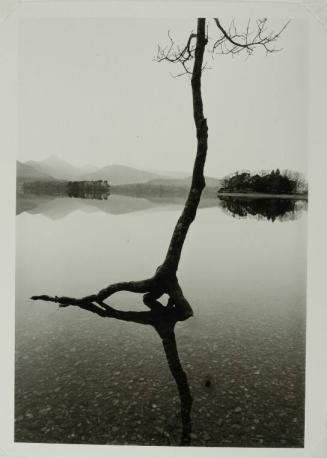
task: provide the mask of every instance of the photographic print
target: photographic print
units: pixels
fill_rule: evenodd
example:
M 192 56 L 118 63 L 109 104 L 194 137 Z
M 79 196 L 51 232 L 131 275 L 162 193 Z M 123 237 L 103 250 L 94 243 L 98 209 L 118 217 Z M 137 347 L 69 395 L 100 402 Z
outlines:
M 19 144 L 17 162 L 15 366 L 15 442 L 32 443 L 226 447 L 303 448 L 305 415 L 306 291 L 308 181 L 307 166 L 307 118 L 308 88 L 307 23 L 305 19 L 280 16 L 220 16 L 219 4 L 216 17 L 24 17 L 19 23 Z

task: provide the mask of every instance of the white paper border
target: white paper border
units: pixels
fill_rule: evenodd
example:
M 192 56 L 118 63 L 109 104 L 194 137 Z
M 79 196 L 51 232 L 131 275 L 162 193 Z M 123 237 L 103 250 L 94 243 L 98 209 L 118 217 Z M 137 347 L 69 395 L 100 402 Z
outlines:
M 100 458 L 110 456 L 119 457 L 150 456 L 165 457 L 186 456 L 271 458 L 296 457 L 325 458 L 327 454 L 327 407 L 325 391 L 327 386 L 326 342 L 327 305 L 325 298 L 326 254 L 326 217 L 322 214 L 325 207 L 325 177 L 327 169 L 326 146 L 327 118 L 326 114 L 327 100 L 327 69 L 326 56 L 327 34 L 324 20 L 319 20 L 319 13 L 324 10 L 324 2 L 235 2 L 223 3 L 219 1 L 202 2 L 174 1 L 167 2 L 111 1 L 104 2 L 90 1 L 22 1 L 0 0 L 0 126 L 1 206 L 0 253 L 2 313 L 0 323 L 1 355 L 0 426 L 0 456 L 37 458 L 54 457 L 93 457 Z M 224 14 L 235 15 L 245 12 L 250 16 L 265 16 L 308 17 L 310 21 L 310 49 L 309 62 L 310 82 L 309 131 L 309 228 L 307 326 L 306 411 L 305 449 L 195 448 L 73 445 L 13 443 L 14 424 L 13 419 L 14 383 L 14 307 L 15 199 L 15 164 L 17 145 L 17 47 L 18 20 L 22 17 L 152 17 L 156 16 L 179 17 L 217 16 L 217 7 L 224 5 Z

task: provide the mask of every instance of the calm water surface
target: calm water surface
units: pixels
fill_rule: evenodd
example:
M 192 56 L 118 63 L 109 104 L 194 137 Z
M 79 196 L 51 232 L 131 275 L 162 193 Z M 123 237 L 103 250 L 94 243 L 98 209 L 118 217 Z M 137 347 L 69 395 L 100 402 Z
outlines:
M 160 338 L 152 327 L 100 317 L 73 307 L 59 309 L 56 304 L 30 301 L 29 297 L 36 294 L 82 296 L 96 292 L 111 282 L 146 278 L 151 275 L 163 259 L 183 201 L 150 200 L 112 195 L 107 201 L 44 197 L 20 198 L 17 203 L 16 326 L 16 441 L 35 442 L 177 445 L 181 434 L 180 405 L 176 384 L 169 370 Z M 272 447 L 303 447 L 304 413 L 306 254 L 306 212 L 292 220 L 274 221 L 252 217 L 234 218 L 220 207 L 216 198 L 203 202 L 186 241 L 179 270 L 179 281 L 194 310 L 194 317 L 177 325 L 175 330 L 180 359 L 187 376 L 194 401 L 192 411 L 192 445 Z M 140 295 L 120 292 L 109 301 L 112 305 L 123 310 L 144 310 Z

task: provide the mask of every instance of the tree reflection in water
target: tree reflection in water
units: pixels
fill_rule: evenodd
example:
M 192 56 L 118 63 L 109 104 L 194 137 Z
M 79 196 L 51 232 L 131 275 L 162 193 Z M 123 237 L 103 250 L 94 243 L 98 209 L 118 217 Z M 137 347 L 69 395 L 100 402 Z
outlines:
M 181 410 L 182 432 L 179 445 L 191 445 L 191 410 L 193 401 L 190 390 L 187 378 L 179 358 L 174 329 L 177 322 L 184 320 L 180 313 L 169 298 L 167 306 L 163 306 L 159 301 L 153 298 L 151 294 L 145 294 L 143 297 L 143 303 L 151 310 L 138 312 L 134 311 L 123 311 L 115 309 L 107 304 L 100 302 L 97 304 L 92 303 L 84 304 L 79 304 L 78 307 L 103 317 L 107 317 L 130 322 L 153 326 L 161 338 L 169 368 L 175 380 L 179 394 Z M 66 307 L 71 304 L 60 304 L 60 307 Z
M 269 198 L 257 198 L 241 196 L 218 196 L 220 205 L 223 210 L 234 217 L 242 217 L 254 216 L 258 219 L 266 219 L 273 222 L 277 220 L 280 221 L 287 221 L 296 219 L 300 215 L 302 211 L 307 209 L 307 200 L 305 199 Z
M 70 197 L 86 199 L 106 200 L 107 200 L 110 194 L 110 193 L 94 190 L 90 191 L 87 190 L 83 191 L 68 191 L 66 196 Z

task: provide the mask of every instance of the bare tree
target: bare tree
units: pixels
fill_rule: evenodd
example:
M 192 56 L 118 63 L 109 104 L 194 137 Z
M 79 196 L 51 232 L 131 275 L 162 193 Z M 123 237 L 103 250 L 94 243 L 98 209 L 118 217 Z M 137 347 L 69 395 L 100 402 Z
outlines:
M 196 129 L 197 147 L 190 190 L 182 213 L 174 229 L 164 261 L 156 270 L 153 276 L 143 280 L 123 282 L 112 284 L 94 294 L 81 298 L 41 295 L 32 297 L 33 300 L 40 300 L 49 301 L 65 305 L 82 306 L 88 304 L 101 311 L 106 313 L 107 305 L 104 301 L 117 292 L 122 291 L 144 294 L 143 302 L 151 309 L 156 300 L 166 293 L 169 297 L 168 306 L 174 307 L 180 320 L 185 320 L 193 315 L 192 308 L 184 295 L 177 278 L 177 272 L 183 246 L 189 227 L 195 218 L 202 192 L 205 186 L 204 167 L 206 161 L 208 132 L 207 121 L 204 116 L 201 88 L 201 77 L 204 68 L 203 64 L 205 49 L 208 43 L 208 37 L 205 18 L 198 18 L 197 23 L 197 32 L 190 34 L 185 47 L 181 49 L 175 45 L 172 39 L 168 48 L 159 48 L 157 60 L 181 64 L 187 73 L 191 73 L 187 65 L 193 61 L 193 68 L 191 74 L 191 79 L 193 106 L 193 115 Z M 213 44 L 213 51 L 219 48 L 223 53 L 227 52 L 232 54 L 244 50 L 251 55 L 256 46 L 263 46 L 268 53 L 276 50 L 270 46 L 279 38 L 286 25 L 278 33 L 266 32 L 266 19 L 258 20 L 256 33 L 250 31 L 250 21 L 244 33 L 237 33 L 234 21 L 227 32 L 222 26 L 217 17 L 214 21 L 221 35 Z
M 192 399 L 188 388 L 186 376 L 180 365 L 173 331 L 176 322 L 185 320 L 191 317 L 193 313 L 191 306 L 185 297 L 177 277 L 177 272 L 184 243 L 190 226 L 195 219 L 202 192 L 205 186 L 204 169 L 207 154 L 208 136 L 207 120 L 204 116 L 201 88 L 201 77 L 206 65 L 204 61 L 205 50 L 208 44 L 208 34 L 205 18 L 197 18 L 197 33 L 191 33 L 184 48 L 177 47 L 169 34 L 170 44 L 165 48 L 158 47 L 157 62 L 165 61 L 181 64 L 183 68 L 183 73 L 191 74 L 191 80 L 193 107 L 193 114 L 196 132 L 197 146 L 190 189 L 182 212 L 175 226 L 165 258 L 161 265 L 157 268 L 153 276 L 139 281 L 127 281 L 111 284 L 98 292 L 82 298 L 43 295 L 33 296 L 32 299 L 55 302 L 63 306 L 76 306 L 100 316 L 127 320 L 145 324 L 153 324 L 162 339 L 169 366 L 174 376 L 179 390 L 180 396 L 185 395 L 184 404 L 181 396 L 182 417 L 184 412 L 184 424 L 183 435 L 181 443 L 185 444 L 189 443 L 190 424 L 189 419 L 191 403 Z M 238 33 L 233 22 L 227 32 L 223 27 L 218 19 L 214 19 L 220 35 L 218 39 L 213 42 L 211 52 L 219 51 L 223 54 L 235 54 L 245 50 L 250 55 L 258 45 L 264 48 L 268 53 L 275 50 L 271 46 L 278 38 L 286 26 L 278 33 L 267 33 L 266 28 L 266 19 L 257 21 L 257 29 L 256 33 L 250 31 L 250 22 L 244 34 Z M 114 294 L 121 291 L 143 294 L 143 302 L 149 308 L 151 312 L 122 312 L 114 309 L 105 302 Z M 157 300 L 165 294 L 169 296 L 166 307 Z M 177 382 L 176 373 L 180 374 Z M 189 66 L 193 63 L 192 70 Z

